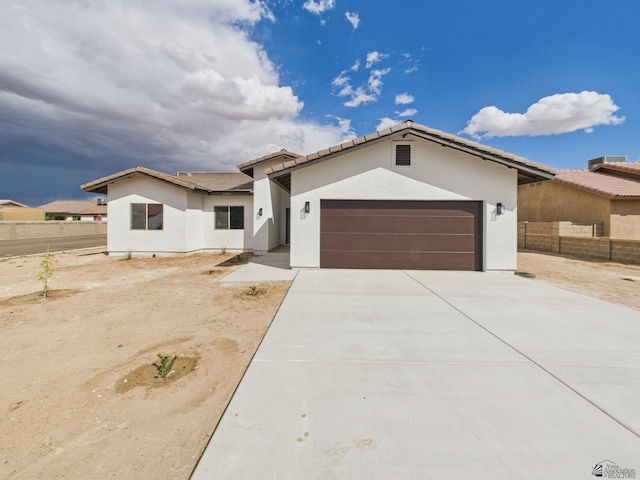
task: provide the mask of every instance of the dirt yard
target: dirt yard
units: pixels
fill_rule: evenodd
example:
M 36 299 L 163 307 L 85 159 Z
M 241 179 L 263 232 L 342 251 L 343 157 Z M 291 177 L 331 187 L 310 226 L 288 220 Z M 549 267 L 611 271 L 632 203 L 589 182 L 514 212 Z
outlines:
M 640 310 L 640 266 L 606 262 L 593 262 L 533 252 L 519 252 L 518 257 L 518 271 L 533 273 L 538 281 L 543 281 L 571 291 L 637 310 Z
M 0 479 L 52 479 L 157 478 L 188 479 L 190 474 L 289 287 L 289 282 L 258 284 L 257 295 L 250 295 L 250 285 L 222 284 L 218 280 L 239 266 L 233 262 L 220 266 L 233 255 L 206 254 L 169 258 L 111 258 L 100 253 L 83 252 L 56 254 L 57 268 L 51 280 L 52 298 L 44 300 L 37 294 L 43 285 L 36 279 L 43 256 L 0 260 L 0 354 L 2 369 L 0 384 Z M 588 262 L 535 253 L 519 253 L 519 270 L 536 274 L 536 281 L 545 281 L 567 289 L 640 310 L 640 266 Z M 159 353 L 178 357 L 167 380 L 156 378 Z
M 57 268 L 50 281 L 53 296 L 45 301 L 37 293 L 43 286 L 36 278 L 43 256 L 0 260 L 0 354 L 2 369 L 0 384 L 0 478 L 5 479 L 132 479 L 155 478 L 188 479 L 210 436 L 289 287 L 289 282 L 259 284 L 255 295 L 250 294 L 250 285 L 222 284 L 218 280 L 239 266 L 217 266 L 233 255 L 204 254 L 170 258 L 117 259 L 95 252 L 56 254 Z M 155 377 L 160 360 L 157 355 L 179 356 L 166 380 Z

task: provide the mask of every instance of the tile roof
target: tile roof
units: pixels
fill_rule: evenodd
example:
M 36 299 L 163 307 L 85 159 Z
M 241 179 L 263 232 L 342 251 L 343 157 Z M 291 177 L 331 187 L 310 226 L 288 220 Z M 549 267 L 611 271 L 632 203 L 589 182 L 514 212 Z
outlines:
M 253 179 L 247 175 L 243 173 L 234 172 L 230 173 L 187 172 L 177 172 L 176 177 L 190 181 L 201 187 L 214 191 L 251 191 L 253 188 Z
M 499 163 L 518 169 L 519 173 L 523 175 L 530 175 L 540 180 L 552 178 L 555 173 L 555 169 L 539 163 L 490 147 L 435 129 L 409 121 L 405 122 L 384 130 L 380 131 L 304 156 L 293 156 L 287 161 L 266 169 L 267 174 L 283 173 L 291 169 L 303 166 L 308 163 L 321 160 L 359 147 L 365 144 L 385 139 L 397 137 L 409 134 L 419 137 Z M 254 165 L 261 162 L 266 158 L 270 159 L 277 158 L 276 154 L 249 162 Z
M 94 201 L 71 200 L 67 201 L 63 200 L 59 200 L 39 206 L 39 208 L 45 209 L 45 213 L 57 213 L 80 214 L 107 213 L 107 205 L 102 205 L 98 206 Z
M 640 197 L 640 177 L 636 179 L 625 176 L 618 176 L 612 171 L 607 171 L 601 167 L 597 169 L 594 167 L 593 171 L 583 170 L 562 170 L 557 173 L 555 180 L 557 182 L 579 188 L 611 198 L 619 198 Z M 640 172 L 640 164 L 629 167 L 633 170 Z M 633 164 L 627 164 L 624 170 L 629 171 L 627 167 Z M 613 164 L 607 164 L 608 167 Z M 618 170 L 618 164 L 615 169 Z
M 296 153 L 289 151 L 285 149 L 281 149 L 280 151 L 272 153 L 238 165 L 237 166 L 238 169 L 243 172 L 252 169 L 255 165 L 281 157 L 284 159 L 291 159 L 300 158 L 303 156 Z
M 253 189 L 252 178 L 242 173 L 197 173 L 179 172 L 174 175 L 167 174 L 144 167 L 138 165 L 137 167 L 119 172 L 81 185 L 82 189 L 88 192 L 106 194 L 108 184 L 138 175 L 145 175 L 197 193 L 212 194 L 220 192 L 251 193 Z
M 612 162 L 610 163 L 603 163 L 597 164 L 593 167 L 592 167 L 591 171 L 609 170 L 614 171 L 625 172 L 640 175 L 640 162 Z
M 29 207 L 27 205 L 8 199 L 0 199 L 0 206 L 4 205 L 7 206 L 27 207 Z

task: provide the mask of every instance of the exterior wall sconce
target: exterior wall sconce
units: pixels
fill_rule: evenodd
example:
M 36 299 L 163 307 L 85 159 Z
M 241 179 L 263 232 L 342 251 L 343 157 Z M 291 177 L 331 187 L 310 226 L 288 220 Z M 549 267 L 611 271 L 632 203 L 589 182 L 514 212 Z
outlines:
M 258 217 L 261 217 L 263 213 L 263 209 L 261 208 L 259 208 L 258 213 Z
M 310 202 L 308 201 L 306 201 L 304 207 L 304 212 L 305 214 L 309 214 L 310 212 Z
M 497 211 L 497 215 L 503 215 L 505 212 L 505 207 L 503 203 L 499 202 L 498 202 L 496 207 Z

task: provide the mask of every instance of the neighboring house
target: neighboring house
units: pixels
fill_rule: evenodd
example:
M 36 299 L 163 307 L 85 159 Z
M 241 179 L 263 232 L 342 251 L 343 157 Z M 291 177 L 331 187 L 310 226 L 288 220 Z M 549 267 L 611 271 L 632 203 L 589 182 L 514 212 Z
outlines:
M 105 199 L 100 198 L 95 201 L 82 201 L 78 200 L 64 201 L 56 201 L 40 206 L 45 212 L 47 220 L 70 221 L 107 221 L 107 203 Z
M 44 210 L 38 208 L 34 208 L 12 200 L 6 199 L 0 199 L 0 221 L 39 221 L 44 220 Z
M 504 152 L 408 121 L 400 125 L 305 156 L 283 150 L 239 165 L 240 174 L 164 174 L 140 166 L 82 185 L 84 191 L 107 195 L 110 214 L 108 229 L 108 249 L 110 253 L 184 253 L 222 248 L 265 252 L 284 244 L 290 244 L 290 263 L 291 267 L 393 268 L 461 270 L 512 270 L 516 268 L 517 240 L 517 185 L 554 178 L 553 169 Z
M 589 170 L 564 170 L 558 171 L 553 181 L 521 185 L 518 189 L 518 221 L 541 222 L 569 221 L 581 224 L 602 224 L 602 236 L 618 239 L 627 239 L 640 240 L 640 162 L 628 163 L 624 157 L 605 157 L 590 161 Z

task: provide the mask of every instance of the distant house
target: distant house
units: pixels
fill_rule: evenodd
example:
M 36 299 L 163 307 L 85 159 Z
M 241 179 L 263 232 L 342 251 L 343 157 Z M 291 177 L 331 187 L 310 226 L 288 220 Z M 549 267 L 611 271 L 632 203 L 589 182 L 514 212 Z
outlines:
M 64 201 L 59 200 L 42 205 L 39 207 L 44 210 L 47 220 L 76 221 L 107 221 L 107 203 L 105 199 L 100 198 L 95 201 L 76 201 L 78 200 Z
M 107 196 L 109 205 L 108 248 L 110 254 L 143 253 L 184 253 L 214 249 L 265 252 L 282 245 L 290 245 L 290 266 L 306 268 L 372 268 L 454 270 L 514 270 L 517 258 L 517 228 L 516 217 L 517 185 L 554 178 L 554 169 L 435 129 L 408 122 L 304 156 L 284 150 L 240 164 L 240 173 L 166 174 L 142 167 L 136 167 L 81 185 L 85 191 Z
M 535 183 L 518 186 L 518 221 L 543 222 L 569 221 L 581 224 L 592 224 L 601 226 L 601 236 L 619 239 L 640 240 L 640 162 L 627 162 L 625 157 L 602 157 L 589 162 L 589 168 L 585 170 L 559 170 L 552 181 Z
M 21 203 L 7 199 L 0 199 L 0 221 L 39 221 L 44 220 L 45 215 L 43 209 L 30 207 Z

